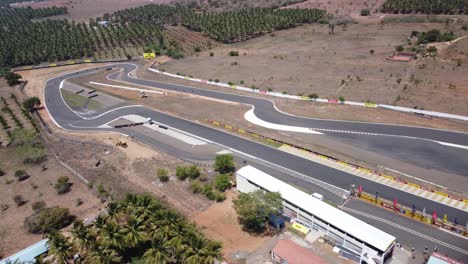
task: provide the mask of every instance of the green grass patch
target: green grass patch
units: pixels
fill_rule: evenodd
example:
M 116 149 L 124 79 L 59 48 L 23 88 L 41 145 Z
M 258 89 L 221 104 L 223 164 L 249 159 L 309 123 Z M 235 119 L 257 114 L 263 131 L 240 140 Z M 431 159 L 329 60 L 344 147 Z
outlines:
M 74 93 L 64 89 L 61 90 L 63 98 L 68 105 L 73 108 L 85 108 L 89 110 L 98 110 L 102 109 L 102 107 L 101 103 L 97 102 L 98 101 L 91 99 L 87 99 L 89 98 Z M 88 103 L 87 105 L 85 104 Z

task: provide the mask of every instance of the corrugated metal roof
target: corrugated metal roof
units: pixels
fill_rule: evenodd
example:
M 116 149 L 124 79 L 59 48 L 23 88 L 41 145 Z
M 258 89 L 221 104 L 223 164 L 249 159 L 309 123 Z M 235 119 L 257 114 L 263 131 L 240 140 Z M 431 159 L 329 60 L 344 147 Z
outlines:
M 282 198 L 298 206 L 307 212 L 319 218 L 340 229 L 346 233 L 384 252 L 395 242 L 396 238 L 338 209 L 309 195 L 249 165 L 248 165 L 236 171 L 239 175 L 269 191 L 281 193 Z
M 26 262 L 30 262 L 35 263 L 35 258 L 40 255 L 48 251 L 48 245 L 47 243 L 48 239 L 44 239 L 18 252 L 13 255 L 2 260 L 0 260 L 0 264 L 5 264 L 9 262 L 14 263 L 17 261 L 20 263 Z

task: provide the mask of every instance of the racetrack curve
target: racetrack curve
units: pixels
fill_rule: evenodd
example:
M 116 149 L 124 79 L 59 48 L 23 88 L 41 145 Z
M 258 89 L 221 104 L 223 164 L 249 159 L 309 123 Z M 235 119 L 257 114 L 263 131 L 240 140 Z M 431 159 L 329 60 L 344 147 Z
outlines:
M 44 92 L 46 109 L 57 125 L 65 129 L 94 131 L 99 130 L 111 131 L 129 134 L 128 130 L 98 127 L 124 115 L 133 114 L 151 118 L 158 122 L 209 140 L 252 156 L 267 161 L 345 189 L 349 189 L 350 184 L 362 185 L 364 190 L 371 193 L 379 192 L 379 196 L 391 200 L 396 197 L 400 203 L 411 207 L 413 203 L 420 211 L 424 206 L 429 214 L 433 209 L 440 215 L 446 213 L 452 221 L 455 216 L 461 224 L 468 220 L 468 214 L 464 211 L 429 200 L 343 172 L 304 159 L 284 152 L 268 146 L 257 143 L 217 130 L 140 106 L 129 105 L 113 109 L 107 109 L 102 113 L 98 113 L 84 117 L 77 114 L 70 109 L 63 100 L 59 89 L 63 80 L 73 77 L 94 72 L 107 66 L 95 69 L 72 73 L 51 79 L 46 84 Z M 261 108 L 266 107 L 271 111 L 275 111 L 272 103 L 267 100 L 187 87 L 144 80 L 128 77 L 129 72 L 136 69 L 136 65 L 128 64 L 117 64 L 113 67 L 123 67 L 124 71 L 112 75 L 111 78 L 123 80 L 130 83 L 149 86 L 176 91 L 194 93 L 205 96 L 255 105 L 256 115 L 265 120 L 272 121 L 278 123 L 269 112 Z M 366 129 L 370 131 L 390 131 L 403 136 L 411 136 L 418 131 L 424 132 L 428 139 L 452 142 L 456 144 L 466 144 L 467 134 L 422 128 L 386 125 L 378 125 L 363 123 L 355 123 L 355 129 Z M 282 114 L 281 122 L 291 118 L 303 124 L 314 124 L 307 126 L 314 127 L 320 126 L 341 128 L 339 124 L 348 129 L 353 127 L 351 122 L 328 121 L 293 117 Z M 134 137 L 139 138 L 139 134 L 132 133 Z M 297 123 L 290 123 L 287 125 L 301 125 Z M 407 134 L 404 128 L 408 129 Z

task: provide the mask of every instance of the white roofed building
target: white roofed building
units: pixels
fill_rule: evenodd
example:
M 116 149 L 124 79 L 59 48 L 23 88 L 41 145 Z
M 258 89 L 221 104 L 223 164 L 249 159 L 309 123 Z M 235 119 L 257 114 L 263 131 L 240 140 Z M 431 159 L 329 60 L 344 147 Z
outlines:
M 344 249 L 348 252 L 354 253 L 361 263 L 371 264 L 376 263 L 380 264 L 384 263 L 391 258 L 395 244 L 396 238 L 393 236 L 362 221 L 357 218 L 308 194 L 261 171 L 249 165 L 240 169 L 236 172 L 237 188 L 239 192 L 252 192 L 260 189 L 271 192 L 279 192 L 283 199 L 284 210 L 283 213 L 298 223 L 308 228 L 313 232 L 318 232 L 330 239 L 339 247 Z

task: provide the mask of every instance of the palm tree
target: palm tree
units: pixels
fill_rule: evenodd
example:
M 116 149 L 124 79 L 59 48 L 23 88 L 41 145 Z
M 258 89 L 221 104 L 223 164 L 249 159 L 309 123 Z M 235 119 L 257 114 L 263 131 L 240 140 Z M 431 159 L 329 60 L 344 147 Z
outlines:
M 102 238 L 103 244 L 117 249 L 120 250 L 124 248 L 124 238 L 121 232 L 120 227 L 115 221 L 109 221 L 102 229 Z
M 141 243 L 142 242 L 147 238 L 146 228 L 139 219 L 131 215 L 127 218 L 127 223 L 121 230 L 124 235 L 124 240 L 127 244 L 130 247 L 134 247 Z
M 73 253 L 72 252 L 72 248 L 71 244 L 65 236 L 64 236 L 60 233 L 56 231 L 53 231 L 47 235 L 48 239 L 49 250 L 49 254 L 53 256 L 53 260 L 58 263 L 61 264 L 68 264 L 69 260 Z
M 73 240 L 77 245 L 80 250 L 91 250 L 95 249 L 96 245 L 96 237 L 93 233 L 89 228 L 85 227 L 82 221 L 75 221 L 71 230 L 72 236 L 73 236 Z
M 195 235 L 192 239 L 188 240 L 189 246 L 183 254 L 183 262 L 189 264 L 194 264 L 198 263 L 207 264 L 213 264 L 215 259 L 222 259 L 221 248 L 221 244 L 218 242 L 207 241 L 204 237 L 200 235 Z
M 171 251 L 171 247 L 168 242 L 164 237 L 164 235 L 160 233 L 161 234 L 157 234 L 152 238 L 151 243 L 151 248 L 147 250 L 146 251 L 143 256 L 145 259 L 145 263 L 149 263 L 147 264 L 154 263 L 163 264 L 170 263 L 171 258 L 170 255 Z
M 107 214 L 111 220 L 117 220 L 119 215 L 120 209 L 119 203 L 115 202 L 111 202 L 106 205 Z
M 85 259 L 85 263 L 96 264 L 107 264 L 120 263 L 122 259 L 115 250 L 106 248 L 95 251 L 90 252 L 89 256 Z

